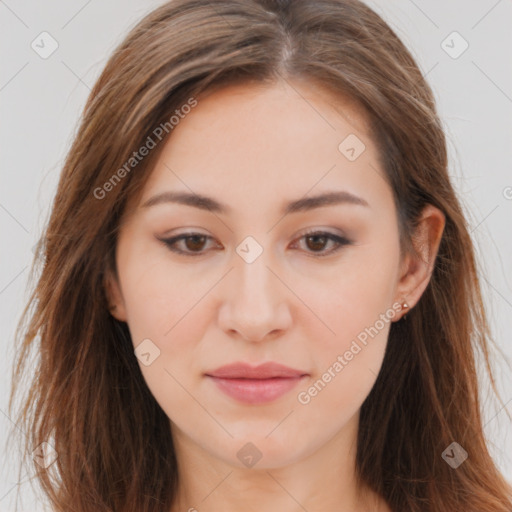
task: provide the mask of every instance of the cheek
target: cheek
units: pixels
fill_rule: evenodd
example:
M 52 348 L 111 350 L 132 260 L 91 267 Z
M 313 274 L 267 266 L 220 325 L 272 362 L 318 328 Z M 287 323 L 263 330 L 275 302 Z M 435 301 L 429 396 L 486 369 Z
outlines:
M 211 318 L 205 308 L 207 297 L 201 299 L 209 288 L 202 279 L 194 279 L 166 263 L 163 258 L 158 259 L 134 254 L 133 260 L 125 268 L 123 287 L 128 325 L 135 350 L 147 345 L 150 355 L 150 364 L 146 365 L 141 358 L 137 359 L 144 379 L 154 398 L 166 413 L 179 412 L 176 419 L 174 414 L 169 416 L 172 420 L 198 416 L 203 413 L 187 391 L 191 386 L 191 380 L 196 379 L 201 370 L 198 356 L 204 334 L 205 323 L 211 322 Z M 142 266 L 137 262 L 145 262 Z
M 307 388 L 302 388 L 304 400 L 297 400 L 302 404 L 307 403 L 320 410 L 326 410 L 332 406 L 344 419 L 355 413 L 371 390 L 382 365 L 390 327 L 397 311 L 393 307 L 399 256 L 398 239 L 390 240 L 381 239 L 357 248 L 342 261 L 337 269 L 337 277 L 324 284 L 322 293 L 309 295 L 311 309 L 319 312 L 319 316 L 332 332 L 315 318 L 308 322 L 310 339 L 316 342 L 310 346 L 310 358 L 315 361 L 316 374 L 311 378 Z
M 330 272 L 321 283 L 314 283 L 314 279 L 298 281 L 303 283 L 302 295 L 308 298 L 308 304 L 313 311 L 317 312 L 320 319 L 330 328 L 331 332 L 319 322 L 309 324 L 312 329 L 315 324 L 317 330 L 322 329 L 323 335 L 315 337 L 324 341 L 327 352 L 345 350 L 353 339 L 376 323 L 379 331 L 386 330 L 385 326 L 389 327 L 389 320 L 382 325 L 382 315 L 393 318 L 396 311 L 392 308 L 395 298 L 400 253 L 397 236 L 384 237 L 375 235 L 372 241 L 353 248 L 342 257 L 334 270 Z M 386 341 L 387 336 L 385 331 L 382 336 L 375 339 Z M 310 291 L 306 294 L 307 289 L 319 291 L 313 293 Z
M 119 271 L 127 319 L 134 343 L 140 338 L 153 337 L 163 343 L 173 338 L 182 325 L 187 323 L 189 314 L 196 309 L 201 298 L 209 287 L 204 286 L 207 278 L 202 278 L 183 271 L 179 266 L 169 264 L 166 254 L 153 246 L 145 250 L 138 248 L 143 244 L 139 243 L 132 245 L 120 246 Z
M 146 381 L 157 401 L 163 400 L 168 402 L 165 407 L 174 407 L 166 410 L 172 410 L 176 407 L 186 407 L 190 398 L 178 384 L 189 382 L 192 375 L 198 375 L 201 370 L 198 357 L 206 325 L 213 321 L 210 310 L 206 308 L 208 304 L 208 298 L 205 294 L 218 279 L 216 276 L 192 274 L 170 264 L 165 254 L 153 248 L 143 251 L 138 248 L 143 244 L 137 243 L 130 247 L 121 245 L 119 272 L 122 286 L 128 324 L 134 348 L 142 347 L 143 341 L 157 357 L 151 357 L 151 365 L 145 366 L 139 358 L 139 365 Z
M 360 331 L 354 336 L 349 336 L 344 333 L 338 336 L 336 346 L 325 347 L 317 365 L 318 372 L 312 376 L 298 392 L 297 401 L 305 414 L 310 417 L 325 418 L 334 433 L 340 425 L 346 424 L 358 411 L 373 387 L 381 367 L 385 352 L 390 325 L 390 321 L 378 320 L 372 324 L 360 330 L 354 323 L 350 326 L 353 332 Z M 315 435 L 314 429 L 307 425 L 303 435 Z

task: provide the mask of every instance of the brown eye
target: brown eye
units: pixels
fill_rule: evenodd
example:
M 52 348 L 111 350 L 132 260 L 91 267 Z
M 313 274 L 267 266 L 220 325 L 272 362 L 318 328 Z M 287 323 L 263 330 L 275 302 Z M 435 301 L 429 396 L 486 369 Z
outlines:
M 309 235 L 305 237 L 305 238 L 307 242 L 307 246 L 314 251 L 320 251 L 324 248 L 326 244 L 329 239 L 327 236 L 323 235 Z
M 320 257 L 327 256 L 341 249 L 344 246 L 353 243 L 345 237 L 336 235 L 332 233 L 318 231 L 304 234 L 299 240 L 306 240 L 306 251 L 315 256 Z M 207 252 L 206 247 L 208 240 L 213 240 L 212 237 L 198 233 L 187 233 L 167 239 L 158 239 L 162 242 L 171 250 L 179 254 L 191 256 L 199 256 Z M 330 241 L 334 247 L 330 250 L 325 250 Z M 181 247 L 178 246 L 182 243 Z
M 332 233 L 319 231 L 307 233 L 298 240 L 305 240 L 306 251 L 315 256 L 320 257 L 327 256 L 336 252 L 344 246 L 353 243 L 345 237 L 336 235 Z M 324 250 L 328 245 L 331 241 L 334 247 L 330 250 Z
M 171 250 L 179 254 L 194 256 L 198 256 L 208 251 L 203 250 L 208 240 L 213 238 L 209 236 L 198 233 L 188 233 L 167 239 L 158 239 L 161 241 Z M 181 247 L 178 247 L 180 241 L 182 242 Z
M 203 235 L 193 235 L 195 236 L 190 236 L 184 239 L 185 241 L 185 247 L 188 249 L 192 251 L 197 251 L 202 249 L 205 244 L 207 237 Z

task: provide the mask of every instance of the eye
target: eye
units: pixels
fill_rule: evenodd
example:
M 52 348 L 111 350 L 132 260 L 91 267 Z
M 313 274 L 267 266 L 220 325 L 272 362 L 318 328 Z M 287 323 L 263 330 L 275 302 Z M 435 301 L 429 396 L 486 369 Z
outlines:
M 212 240 L 212 237 L 199 233 L 186 233 L 167 239 L 159 239 L 171 250 L 179 254 L 183 254 L 189 256 L 196 256 L 204 254 L 203 248 L 207 240 Z M 178 242 L 182 242 L 183 240 L 185 243 L 185 250 L 177 247 Z
M 352 242 L 345 237 L 331 233 L 322 231 L 311 231 L 306 233 L 297 240 L 305 240 L 307 246 L 312 249 L 312 251 L 308 251 L 316 257 L 324 257 L 336 252 L 346 245 L 350 245 Z M 334 246 L 332 249 L 327 251 L 323 250 L 329 242 L 332 242 Z
M 338 251 L 342 247 L 353 243 L 345 237 L 322 231 L 310 231 L 297 240 L 305 240 L 308 247 L 313 249 L 311 251 L 307 251 L 318 257 L 324 257 Z M 199 256 L 205 253 L 204 247 L 208 240 L 214 240 L 210 236 L 199 233 L 187 233 L 166 239 L 157 238 L 174 252 L 188 256 Z M 327 251 L 323 250 L 328 244 L 328 242 L 332 242 L 334 246 L 331 250 Z M 184 247 L 178 248 L 178 242 L 184 242 Z

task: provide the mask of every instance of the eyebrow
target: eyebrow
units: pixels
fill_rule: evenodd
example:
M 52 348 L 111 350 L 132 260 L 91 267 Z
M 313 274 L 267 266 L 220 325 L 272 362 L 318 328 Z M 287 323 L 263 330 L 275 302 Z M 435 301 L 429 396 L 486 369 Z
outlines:
M 342 204 L 349 204 L 369 207 L 368 201 L 347 191 L 333 191 L 313 196 L 301 198 L 285 204 L 281 212 L 283 215 L 311 210 L 317 208 Z M 215 213 L 224 214 L 230 213 L 233 209 L 225 205 L 210 197 L 193 193 L 183 192 L 175 192 L 167 191 L 151 197 L 141 205 L 145 208 L 164 203 L 176 203 L 194 207 Z

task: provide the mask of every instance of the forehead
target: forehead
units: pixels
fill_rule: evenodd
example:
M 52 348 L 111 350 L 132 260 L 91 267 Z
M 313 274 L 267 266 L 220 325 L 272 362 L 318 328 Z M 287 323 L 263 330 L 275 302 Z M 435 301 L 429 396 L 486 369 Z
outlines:
M 302 196 L 315 187 L 320 191 L 342 185 L 349 192 L 368 190 L 372 193 L 378 193 L 378 188 L 386 185 L 379 176 L 377 149 L 369 135 L 369 126 L 365 114 L 351 102 L 310 84 L 281 81 L 273 85 L 245 84 L 225 87 L 198 97 L 196 106 L 180 119 L 167 140 L 146 184 L 139 205 L 155 193 L 166 189 L 201 193 L 208 192 L 227 204 L 235 204 L 238 196 L 240 206 L 252 201 L 275 200 L 281 204 L 283 193 L 291 197 Z
M 172 154 L 175 158 L 182 157 L 192 146 L 202 150 L 193 154 L 194 158 L 208 159 L 222 155 L 224 161 L 238 158 L 242 155 L 262 159 L 269 153 L 275 158 L 279 154 L 288 159 L 293 156 L 308 157 L 312 151 L 316 157 L 319 153 L 337 153 L 339 142 L 349 134 L 356 134 L 369 144 L 368 125 L 364 113 L 342 96 L 335 97 L 330 93 L 311 84 L 280 81 L 272 85 L 246 84 L 225 87 L 198 98 L 198 105 L 175 126 L 166 148 L 167 155 Z

